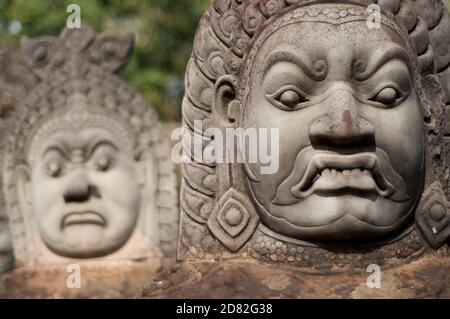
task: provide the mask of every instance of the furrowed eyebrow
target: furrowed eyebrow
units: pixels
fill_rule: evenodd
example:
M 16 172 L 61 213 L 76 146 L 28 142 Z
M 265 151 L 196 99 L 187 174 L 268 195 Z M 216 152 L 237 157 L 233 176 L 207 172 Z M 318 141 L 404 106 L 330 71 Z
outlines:
M 278 50 L 273 52 L 266 58 L 265 65 L 263 69 L 263 77 L 265 76 L 272 66 L 279 62 L 289 62 L 294 64 L 300 67 L 305 74 L 310 78 L 315 81 L 322 81 L 326 78 L 327 72 L 327 66 L 325 60 L 313 61 L 302 51 L 297 51 L 295 54 L 287 51 L 282 50 Z
M 50 152 L 55 151 L 59 153 L 65 157 L 67 159 L 71 158 L 70 157 L 70 152 L 66 145 L 63 142 L 57 141 L 50 144 L 50 145 L 46 147 L 42 154 L 42 157 L 44 157 Z
M 116 151 L 119 151 L 118 147 L 113 143 L 109 141 L 102 140 L 98 141 L 100 140 L 95 141 L 95 139 L 93 142 L 89 144 L 86 150 L 87 152 L 86 151 L 87 158 L 90 158 L 99 147 L 104 146 L 108 146 L 112 148 Z
M 378 49 L 373 53 L 366 66 L 365 65 L 362 69 L 361 65 L 357 65 L 358 61 L 362 60 L 357 60 L 353 65 L 353 76 L 355 80 L 360 81 L 364 81 L 368 79 L 374 75 L 382 66 L 393 60 L 400 60 L 404 62 L 407 66 L 410 71 L 411 69 L 411 62 L 408 54 L 406 50 L 399 46 L 393 46 L 388 49 L 382 48 Z M 362 70 L 357 70 L 359 68 Z

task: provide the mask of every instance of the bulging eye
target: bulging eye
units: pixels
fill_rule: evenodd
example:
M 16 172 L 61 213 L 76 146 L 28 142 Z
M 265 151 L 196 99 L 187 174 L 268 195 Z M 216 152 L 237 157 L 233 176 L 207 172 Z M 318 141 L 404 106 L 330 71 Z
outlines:
M 101 156 L 96 162 L 96 170 L 104 172 L 110 169 L 112 162 L 111 158 L 110 158 L 107 156 Z
M 403 94 L 397 89 L 393 87 L 386 87 L 381 90 L 371 99 L 370 100 L 374 102 L 380 103 L 387 106 L 393 107 L 399 104 L 403 99 Z
M 283 110 L 290 111 L 295 110 L 301 108 L 301 104 L 308 101 L 308 100 L 301 91 L 297 88 L 293 86 L 289 86 L 283 88 L 279 90 L 275 93 L 271 95 L 266 95 L 270 102 L 279 108 Z
M 46 164 L 46 171 L 49 176 L 55 178 L 61 175 L 62 171 L 62 167 L 60 163 L 56 161 L 52 161 Z
M 293 90 L 287 90 L 282 93 L 279 98 L 279 102 L 288 107 L 293 108 L 299 104 L 300 103 L 305 101 L 301 95 L 295 91 Z

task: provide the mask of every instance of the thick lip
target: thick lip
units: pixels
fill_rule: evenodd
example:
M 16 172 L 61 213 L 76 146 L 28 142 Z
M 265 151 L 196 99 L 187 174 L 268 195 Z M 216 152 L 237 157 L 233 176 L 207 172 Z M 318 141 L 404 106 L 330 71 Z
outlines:
M 309 146 L 299 151 L 290 174 L 279 185 L 271 204 L 281 206 L 292 205 L 314 193 L 326 196 L 340 196 L 348 193 L 360 196 L 364 194 L 375 194 L 396 202 L 404 202 L 410 200 L 405 181 L 396 171 L 387 153 L 379 147 L 369 151 L 338 153 L 327 150 L 318 150 Z M 327 170 L 331 171 L 336 170 L 335 174 L 326 174 L 318 175 Z M 337 176 L 337 170 L 342 173 Z M 342 172 L 347 170 L 346 176 Z
M 88 224 L 92 224 L 102 226 L 106 226 L 106 220 L 101 214 L 94 211 L 86 210 L 88 211 L 71 212 L 65 215 L 61 223 L 62 228 L 73 225 Z
M 328 183 L 322 183 L 321 190 L 335 190 L 345 188 L 353 189 L 361 191 L 375 191 L 380 195 L 384 197 L 389 197 L 394 193 L 395 188 L 385 177 L 378 157 L 372 153 L 361 153 L 359 154 L 346 155 L 326 154 L 317 154 L 312 157 L 300 182 L 292 187 L 291 190 L 294 195 L 300 197 L 306 197 L 316 190 L 316 182 L 325 177 L 322 177 L 323 172 L 336 171 L 341 174 L 339 183 L 329 183 L 337 176 L 327 175 Z M 373 186 L 367 183 L 358 183 L 358 179 L 374 180 Z

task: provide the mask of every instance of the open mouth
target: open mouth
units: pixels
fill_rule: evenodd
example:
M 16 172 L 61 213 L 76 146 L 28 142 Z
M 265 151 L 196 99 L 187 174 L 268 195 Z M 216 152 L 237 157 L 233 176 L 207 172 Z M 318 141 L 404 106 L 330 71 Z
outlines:
M 328 151 L 319 151 L 311 147 L 306 147 L 297 154 L 291 173 L 278 187 L 272 205 L 292 205 L 314 193 L 323 196 L 339 196 L 348 194 L 360 196 L 375 195 L 397 202 L 404 202 L 410 200 L 405 181 L 396 171 L 389 158 L 388 154 L 380 148 L 376 148 L 375 152 L 364 152 L 348 154 L 337 153 Z
M 96 212 L 90 211 L 87 211 L 83 212 L 73 212 L 68 214 L 63 218 L 62 223 L 62 228 L 63 228 L 74 225 L 89 224 L 93 225 L 91 224 L 102 226 L 106 226 L 106 221 L 102 215 Z
M 337 191 L 345 189 L 363 192 L 375 192 L 384 197 L 388 197 L 392 195 L 395 190 L 394 186 L 388 182 L 383 173 L 378 158 L 374 154 L 364 153 L 365 154 L 344 155 L 346 156 L 331 154 L 319 154 L 312 157 L 306 169 L 306 171 L 301 181 L 292 187 L 292 194 L 297 197 L 305 197 L 315 191 Z

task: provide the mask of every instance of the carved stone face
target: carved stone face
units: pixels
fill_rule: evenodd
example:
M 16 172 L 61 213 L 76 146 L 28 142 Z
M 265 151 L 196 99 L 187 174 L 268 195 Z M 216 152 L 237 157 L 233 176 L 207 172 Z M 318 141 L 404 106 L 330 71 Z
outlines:
M 423 176 L 424 132 L 422 110 L 416 91 L 407 50 L 401 37 L 390 27 L 383 25 L 381 29 L 368 30 L 365 21 L 350 21 L 342 24 L 299 22 L 282 27 L 268 36 L 258 51 L 246 84 L 250 89 L 244 104 L 244 114 L 241 120 L 243 128 L 280 128 L 280 170 L 272 175 L 260 175 L 260 163 L 246 165 L 258 180 L 249 182 L 255 204 L 264 224 L 273 231 L 291 237 L 308 240 L 370 240 L 395 235 L 409 223 L 422 190 Z
M 128 146 L 119 135 L 106 128 L 90 126 L 78 130 L 62 129 L 53 132 L 37 147 L 35 159 L 31 168 L 31 201 L 42 239 L 51 251 L 67 257 L 99 257 L 110 253 L 121 247 L 129 238 L 135 227 L 140 207 L 140 189 L 137 172 L 137 165 Z

